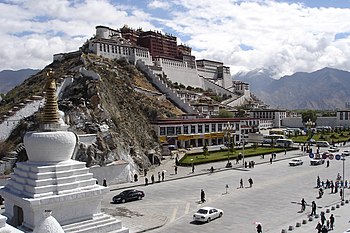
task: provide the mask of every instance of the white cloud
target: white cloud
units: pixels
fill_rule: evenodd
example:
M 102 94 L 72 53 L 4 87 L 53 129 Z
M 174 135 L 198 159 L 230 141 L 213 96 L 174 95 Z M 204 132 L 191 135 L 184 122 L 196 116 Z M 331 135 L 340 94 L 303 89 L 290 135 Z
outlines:
M 158 8 L 165 9 L 169 9 L 170 7 L 170 5 L 168 1 L 167 1 L 154 0 L 150 2 L 147 6 L 152 9 L 156 9 Z
M 0 54 L 0 69 L 41 68 L 51 62 L 53 53 L 73 51 L 79 48 L 83 42 L 94 34 L 96 25 L 103 25 L 118 28 L 126 24 L 132 28 L 155 29 L 182 37 L 177 40 L 192 47 L 193 54 L 199 59 L 205 58 L 222 61 L 231 68 L 232 74 L 241 70 L 249 70 L 262 67 L 273 69 L 278 77 L 300 71 L 312 71 L 328 66 L 341 69 L 350 70 L 350 63 L 346 62 L 350 59 L 350 38 L 346 37 L 350 31 L 350 9 L 344 8 L 309 8 L 302 4 L 291 4 L 269 0 L 242 1 L 234 0 L 204 0 L 200 1 L 186 0 L 172 0 L 166 1 L 156 0 L 148 1 L 122 0 L 81 0 L 77 1 L 59 0 L 55 1 L 39 0 L 12 0 L 10 4 L 0 3 L 0 38 L 3 50 Z M 335 34 L 342 33 L 345 38 L 335 40 Z M 252 48 L 252 50 L 242 50 L 242 44 Z M 160 12 L 164 15 L 151 15 Z

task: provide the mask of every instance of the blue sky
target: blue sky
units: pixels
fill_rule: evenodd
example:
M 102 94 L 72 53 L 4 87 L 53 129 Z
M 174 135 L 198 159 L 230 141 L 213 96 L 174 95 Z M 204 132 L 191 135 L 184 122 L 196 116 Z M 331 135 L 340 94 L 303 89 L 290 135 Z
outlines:
M 183 43 L 192 47 L 192 52 L 199 60 L 204 58 L 221 61 L 226 65 L 230 66 L 232 74 L 239 72 L 262 68 L 268 69 L 274 74 L 276 78 L 299 71 L 310 72 L 327 66 L 350 71 L 350 4 L 350 0 L 306 0 L 302 1 L 292 0 L 251 0 L 247 1 L 229 0 L 204 0 L 198 1 L 186 0 L 75 0 L 0 0 L 0 39 L 2 43 L 2 51 L 0 55 L 0 70 L 9 69 L 36 68 L 41 69 L 52 62 L 52 54 L 77 50 L 87 39 L 92 37 L 95 32 L 95 25 L 105 25 L 116 29 L 121 27 L 125 24 L 133 28 L 142 28 L 146 30 L 157 30 L 177 36 L 179 44 Z

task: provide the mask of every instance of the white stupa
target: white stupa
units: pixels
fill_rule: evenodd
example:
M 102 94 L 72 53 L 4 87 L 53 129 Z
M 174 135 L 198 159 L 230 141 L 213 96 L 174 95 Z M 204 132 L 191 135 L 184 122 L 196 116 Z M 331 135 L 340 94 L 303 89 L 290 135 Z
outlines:
M 77 136 L 72 132 L 65 131 L 66 127 L 62 127 L 62 123 L 59 116 L 56 95 L 56 85 L 55 81 L 52 77 L 52 72 L 48 72 L 49 80 L 46 90 L 46 101 L 43 113 L 43 120 L 39 131 L 29 132 L 24 136 L 24 142 L 28 157 L 28 161 L 18 163 L 8 183 L 0 192 L 5 201 L 5 212 L 3 213 L 8 219 L 8 223 L 25 232 L 33 232 L 38 225 L 44 227 L 51 222 L 52 218 L 56 220 L 65 232 L 94 233 L 110 232 L 117 233 L 126 233 L 130 231 L 123 227 L 120 221 L 112 217 L 101 212 L 101 202 L 104 194 L 109 191 L 107 188 L 96 184 L 96 180 L 86 167 L 84 162 L 75 161 L 70 159 L 77 144 Z M 52 211 L 52 217 L 48 217 L 43 221 L 43 214 L 46 210 Z

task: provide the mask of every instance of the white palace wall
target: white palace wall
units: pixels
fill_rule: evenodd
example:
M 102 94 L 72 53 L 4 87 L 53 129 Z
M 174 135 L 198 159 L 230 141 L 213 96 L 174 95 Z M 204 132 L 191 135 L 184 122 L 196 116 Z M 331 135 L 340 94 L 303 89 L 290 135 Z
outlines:
M 167 59 L 158 58 L 157 60 L 156 58 L 156 63 L 162 67 L 162 70 L 173 83 L 176 82 L 195 87 L 203 88 L 203 84 L 202 80 L 198 75 L 197 71 L 198 70 L 187 67 L 186 63 L 179 61 L 178 61 Z

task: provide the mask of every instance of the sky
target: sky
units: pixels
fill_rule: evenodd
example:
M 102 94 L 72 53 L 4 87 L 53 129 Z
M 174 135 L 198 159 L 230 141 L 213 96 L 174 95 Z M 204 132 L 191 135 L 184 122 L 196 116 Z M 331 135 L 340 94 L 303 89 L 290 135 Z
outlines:
M 326 67 L 330 67 L 350 71 L 350 21 L 350 0 L 246 0 L 124 0 L 0 0 L 0 39 L 1 43 L 0 62 L 0 70 L 8 69 L 15 70 L 26 68 L 41 69 L 52 62 L 53 54 L 74 51 L 78 49 L 85 41 L 93 36 L 97 25 L 102 25 L 117 29 L 127 25 L 132 28 L 141 28 L 145 30 L 156 30 L 172 34 L 177 37 L 178 44 L 185 44 L 192 47 L 192 53 L 198 59 L 207 59 L 221 61 L 231 68 L 231 74 L 263 68 L 269 70 L 275 78 L 299 72 L 311 72 Z

